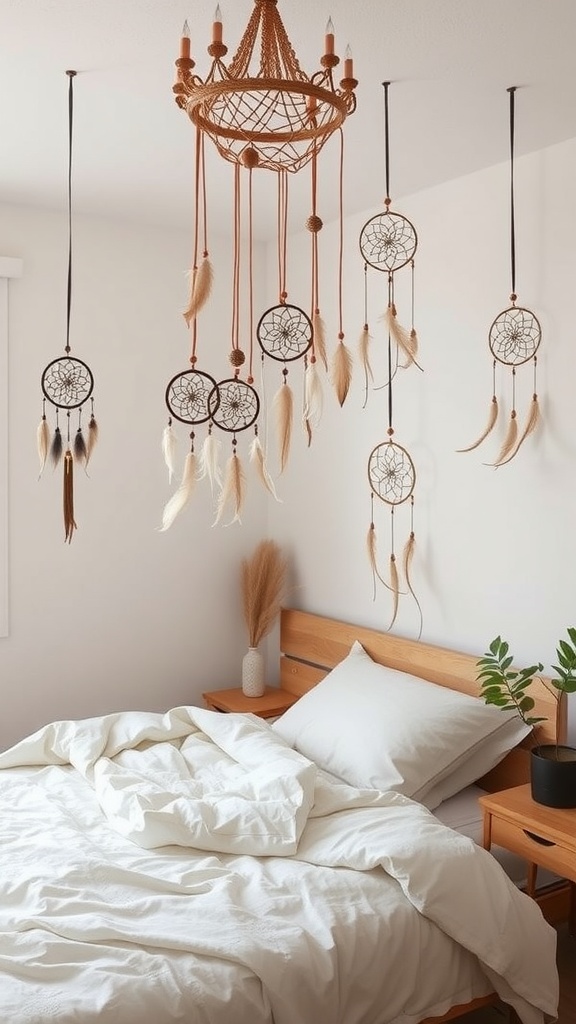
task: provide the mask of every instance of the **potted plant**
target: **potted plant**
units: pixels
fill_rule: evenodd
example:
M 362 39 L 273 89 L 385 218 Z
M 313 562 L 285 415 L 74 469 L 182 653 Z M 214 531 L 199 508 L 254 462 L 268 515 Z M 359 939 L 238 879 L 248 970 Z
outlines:
M 513 657 L 509 652 L 509 644 L 498 636 L 493 640 L 483 658 L 478 661 L 479 675 L 483 698 L 487 704 L 492 704 L 506 710 L 515 710 L 525 724 L 534 727 L 546 719 L 532 715 L 535 703 L 527 691 L 537 674 L 543 671 L 543 665 L 539 663 L 522 669 L 512 669 Z M 557 743 L 536 745 L 531 752 L 531 786 L 533 799 L 539 803 L 553 807 L 576 807 L 576 748 Z M 576 627 L 569 627 L 567 631 L 568 639 L 561 639 L 556 650 L 558 664 L 552 666 L 555 675 L 550 678 L 551 686 L 547 687 L 556 699 L 556 737 L 559 730 L 560 703 L 562 695 L 576 692 Z

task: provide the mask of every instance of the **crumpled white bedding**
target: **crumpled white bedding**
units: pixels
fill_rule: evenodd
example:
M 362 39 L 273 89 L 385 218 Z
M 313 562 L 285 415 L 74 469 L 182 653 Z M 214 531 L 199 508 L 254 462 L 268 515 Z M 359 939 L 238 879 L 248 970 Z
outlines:
M 260 719 L 187 707 L 161 714 L 129 712 L 76 722 L 53 723 L 0 755 L 0 880 L 0 1021 L 12 1024 L 172 1024 L 318 1024 L 411 1024 L 494 989 L 515 1008 L 524 1024 L 540 1024 L 555 1019 L 558 996 L 554 930 L 545 923 L 537 906 L 512 884 L 490 854 L 441 824 L 428 810 L 398 794 L 355 789 L 333 780 L 291 749 Z

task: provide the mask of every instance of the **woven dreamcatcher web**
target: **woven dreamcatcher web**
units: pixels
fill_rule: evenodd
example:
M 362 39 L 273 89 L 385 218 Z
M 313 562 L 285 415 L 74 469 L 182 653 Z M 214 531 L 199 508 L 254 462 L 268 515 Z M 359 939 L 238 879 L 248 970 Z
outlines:
M 72 290 L 72 154 L 73 132 L 73 81 L 77 71 L 69 70 L 68 107 L 69 146 L 68 163 L 68 215 L 69 237 L 67 279 L 66 338 L 65 354 L 52 360 L 45 368 L 41 376 L 42 400 L 42 416 L 37 432 L 37 441 L 41 477 L 48 457 L 55 468 L 63 460 L 63 509 L 65 533 L 65 542 L 70 543 L 76 526 L 74 510 L 73 470 L 74 461 L 86 469 L 98 436 L 98 428 L 94 413 L 93 394 L 94 382 L 91 370 L 85 362 L 71 355 L 70 334 Z M 82 418 L 85 405 L 90 400 L 90 415 L 85 439 Z M 55 409 L 55 424 L 52 434 L 48 422 L 46 402 Z M 76 413 L 76 428 L 72 423 L 72 412 Z M 65 413 L 63 425 L 60 416 L 61 410 Z
M 389 105 L 389 82 L 384 82 L 384 115 L 386 191 L 385 210 L 366 221 L 360 233 L 359 245 L 364 264 L 364 322 L 359 345 L 361 362 L 364 370 L 366 401 L 369 383 L 374 377 L 370 356 L 371 335 L 368 319 L 368 272 L 370 268 L 386 274 L 388 283 L 386 311 L 382 317 L 389 337 L 394 342 L 395 352 L 393 363 L 393 374 L 400 367 L 404 368 L 414 365 L 421 369 L 417 361 L 418 347 L 418 338 L 414 323 L 414 258 L 418 243 L 417 233 L 413 225 L 405 216 L 391 210 L 390 184 Z M 408 329 L 398 321 L 396 303 L 395 274 L 408 265 L 411 270 L 411 325 Z
M 528 309 L 516 305 L 516 261 L 514 183 L 515 87 L 511 87 L 507 90 L 509 94 L 510 161 L 510 215 L 511 305 L 500 313 L 493 321 L 489 331 L 489 347 L 493 357 L 492 372 L 493 379 L 492 398 L 487 425 L 481 435 L 470 445 L 457 451 L 466 452 L 474 450 L 490 435 L 498 420 L 499 408 L 496 390 L 497 366 L 503 366 L 508 369 L 511 379 L 511 411 L 507 430 L 498 455 L 491 465 L 499 467 L 511 462 L 526 439 L 535 430 L 540 418 L 540 413 L 536 381 L 537 375 L 537 354 L 541 340 L 541 326 L 535 314 Z M 533 370 L 532 399 L 524 427 L 519 435 L 516 405 L 516 368 L 531 362 Z

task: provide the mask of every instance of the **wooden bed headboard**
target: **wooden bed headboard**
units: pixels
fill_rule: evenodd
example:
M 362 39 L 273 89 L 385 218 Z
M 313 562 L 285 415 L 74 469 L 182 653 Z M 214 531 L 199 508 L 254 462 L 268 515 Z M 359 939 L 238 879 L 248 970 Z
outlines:
M 287 608 L 281 610 L 280 627 L 280 687 L 300 697 L 315 685 L 348 654 L 354 641 L 358 640 L 375 662 L 477 697 L 481 691 L 477 678 L 477 662 L 481 655 L 469 655 L 456 651 L 295 609 Z M 490 792 L 529 782 L 529 750 L 534 744 L 556 742 L 557 702 L 547 686 L 548 678 L 542 682 L 535 680 L 530 689 L 530 695 L 535 701 L 534 715 L 547 719 L 537 727 L 536 737 L 530 736 L 479 783 Z M 562 698 L 558 718 L 558 742 L 565 742 L 567 723 L 566 700 Z

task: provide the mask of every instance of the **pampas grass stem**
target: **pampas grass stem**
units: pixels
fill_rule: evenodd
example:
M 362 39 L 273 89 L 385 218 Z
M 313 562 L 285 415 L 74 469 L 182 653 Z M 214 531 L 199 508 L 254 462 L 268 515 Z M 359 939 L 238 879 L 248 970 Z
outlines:
M 241 587 L 243 612 L 248 632 L 249 647 L 257 647 L 272 628 L 280 612 L 284 595 L 287 569 L 287 563 L 278 545 L 273 540 L 263 540 L 257 546 L 251 557 L 242 561 L 241 570 Z

